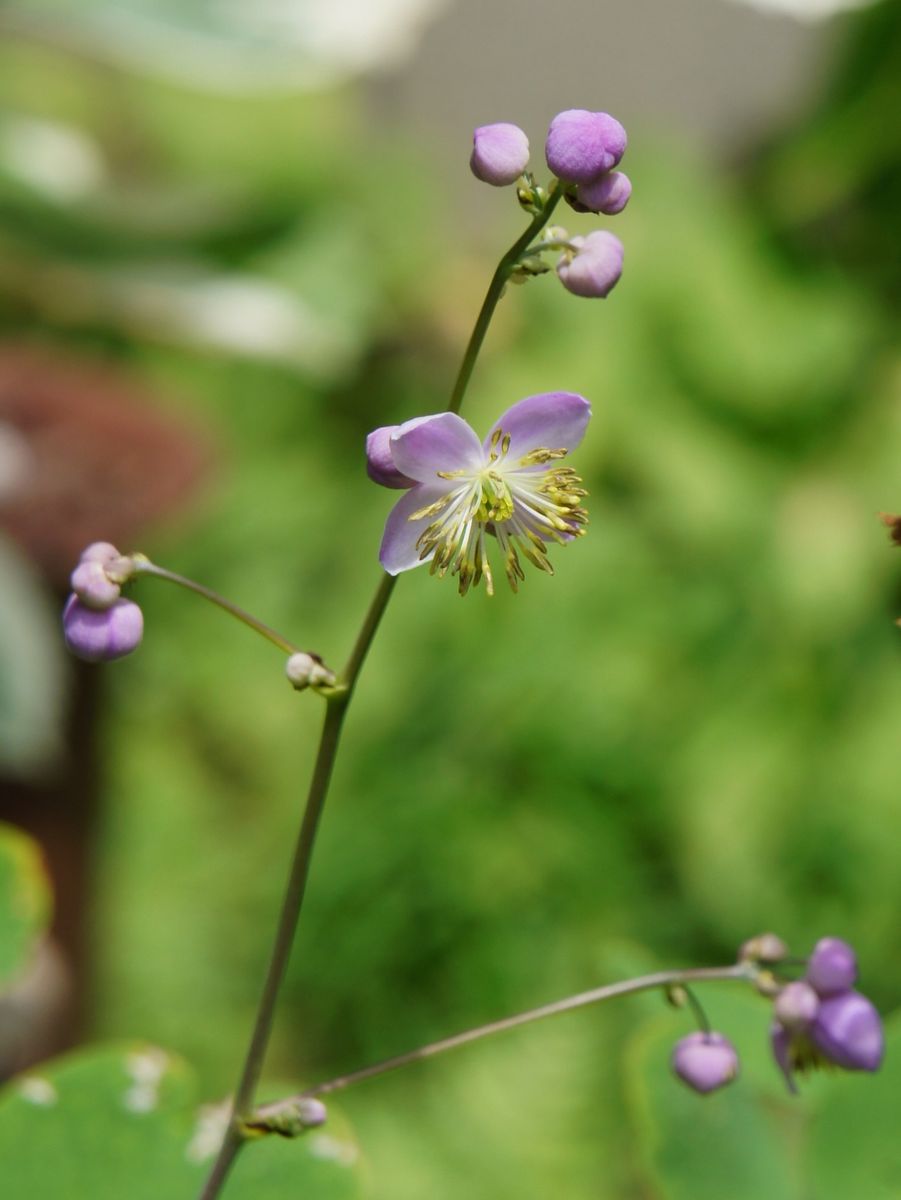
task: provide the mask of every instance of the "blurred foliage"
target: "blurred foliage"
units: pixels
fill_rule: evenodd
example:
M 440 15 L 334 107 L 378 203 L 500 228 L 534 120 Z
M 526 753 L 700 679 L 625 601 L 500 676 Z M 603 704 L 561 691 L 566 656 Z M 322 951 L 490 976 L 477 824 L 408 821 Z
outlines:
M 32 839 L 11 825 L 0 823 L 0 995 L 16 978 L 24 973 L 49 922 L 51 903 L 50 891 L 39 847 Z
M 197 1108 L 196 1080 L 185 1065 L 157 1048 L 138 1044 L 89 1050 L 56 1062 L 40 1072 L 23 1076 L 0 1098 L 0 1142 L 5 1184 L 15 1195 L 76 1200 L 117 1200 L 125 1195 L 141 1200 L 162 1196 L 176 1200 L 190 1200 L 200 1190 L 221 1137 L 226 1111 Z M 227 1193 L 239 1200 L 277 1200 L 297 1193 L 329 1200 L 352 1200 L 359 1195 L 357 1148 L 338 1119 L 330 1120 L 328 1133 L 317 1131 L 302 1137 L 287 1155 L 276 1138 L 257 1146 L 236 1165 Z M 35 1153 L 33 1139 L 40 1139 L 41 1153 Z
M 59 618 L 27 563 L 5 540 L 0 540 L 0 767 L 11 773 L 23 773 L 42 769 L 58 750 L 58 725 L 62 704 L 64 672 L 59 634 Z
M 531 574 L 519 596 L 467 597 L 419 572 L 402 580 L 359 688 L 325 820 L 270 1061 L 277 1077 L 321 1078 L 488 1018 L 651 966 L 730 961 L 745 936 L 773 927 L 801 954 L 823 933 L 847 937 L 859 948 L 868 994 L 893 1006 L 901 988 L 898 948 L 901 676 L 898 568 L 875 512 L 898 505 L 901 364 L 884 304 L 888 263 L 870 271 L 776 203 L 802 161 L 825 188 L 847 146 L 889 135 L 880 116 L 900 38 L 896 4 L 847 21 L 854 43 L 839 152 L 826 135 L 839 101 L 829 99 L 743 179 L 643 135 L 628 152 L 636 196 L 616 228 L 627 247 L 625 278 L 605 305 L 576 301 L 549 278 L 509 291 L 465 407 L 478 429 L 522 395 L 565 387 L 593 398 L 594 427 L 575 461 L 590 491 L 591 535 L 556 555 L 557 579 Z M 244 100 L 205 97 L 16 47 L 0 50 L 0 90 L 15 115 L 76 126 L 98 146 L 103 170 L 75 202 L 9 174 L 0 194 L 0 315 L 9 336 L 34 331 L 115 358 L 208 424 L 220 449 L 220 471 L 201 512 L 140 547 L 165 564 L 213 586 L 334 663 L 342 659 L 378 574 L 376 548 L 392 496 L 374 491 L 363 473 L 361 443 L 369 428 L 442 408 L 493 258 L 522 226 L 499 194 L 497 223 L 472 251 L 422 167 L 365 122 L 356 93 Z M 98 858 L 96 1035 L 148 1038 L 197 1064 L 205 1097 L 231 1088 L 249 1026 L 317 733 L 316 698 L 290 693 L 278 655 L 193 598 L 150 582 L 140 584 L 147 629 L 141 653 L 107 673 L 104 815 Z M 747 1041 L 747 1080 L 703 1103 L 670 1082 L 665 1062 L 678 1022 L 649 1026 L 657 997 L 519 1033 L 348 1093 L 345 1103 L 369 1162 L 368 1194 L 395 1200 L 545 1196 L 671 1197 L 734 1194 L 800 1195 L 773 1157 L 800 1121 L 763 1065 L 767 1013 L 726 1006 L 725 1031 Z M 275 289 L 282 308 L 231 307 L 267 334 L 266 311 L 310 315 L 310 339 L 240 336 L 202 289 L 181 304 L 157 291 L 149 311 L 132 303 L 163 263 L 167 283 L 226 280 Z M 875 231 L 877 184 L 861 170 L 833 220 Z M 858 1167 L 870 1134 L 838 1123 L 841 1100 L 810 1115 Z M 844 1195 L 818 1166 L 818 1200 Z M 810 159 L 812 144 L 832 144 L 832 158 Z M 846 1081 L 861 1098 L 874 1080 Z

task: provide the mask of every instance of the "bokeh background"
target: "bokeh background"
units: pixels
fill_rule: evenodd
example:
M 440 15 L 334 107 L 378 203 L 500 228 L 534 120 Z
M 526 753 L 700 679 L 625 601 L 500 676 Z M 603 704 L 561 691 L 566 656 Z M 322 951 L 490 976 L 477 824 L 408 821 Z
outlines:
M 392 498 L 366 481 L 361 450 L 368 429 L 443 407 L 491 268 L 524 221 L 512 195 L 478 185 L 466 168 L 473 125 L 509 119 L 529 130 L 538 168 L 547 120 L 562 107 L 605 108 L 627 124 L 633 201 L 613 225 L 626 246 L 626 274 L 606 303 L 574 299 L 551 276 L 509 291 L 492 329 L 464 410 L 478 429 L 527 393 L 566 388 L 591 397 L 596 416 L 577 463 L 590 490 L 591 536 L 555 557 L 556 579 L 531 573 L 519 595 L 467 596 L 418 572 L 401 580 L 351 713 L 270 1056 L 268 1086 L 321 1079 L 464 1027 L 647 968 L 730 962 L 743 938 L 772 927 L 802 954 L 824 933 L 846 937 L 859 949 L 866 990 L 887 1014 L 901 998 L 901 565 L 876 514 L 901 508 L 901 365 L 896 334 L 901 252 L 901 5 L 709 0 L 537 0 L 207 3 L 35 0 L 0 9 L 0 816 L 38 837 L 56 898 L 53 928 L 0 998 L 0 1065 L 8 1074 L 72 1046 L 144 1038 L 190 1064 L 206 1101 L 231 1089 L 247 1037 L 317 734 L 317 701 L 290 692 L 277 653 L 191 596 L 150 581 L 139 588 L 147 629 L 141 652 L 111 668 L 88 668 L 63 656 L 57 614 L 71 566 L 85 542 L 107 538 L 211 585 L 333 663 L 343 660 L 379 572 L 375 550 Z M 705 995 L 714 1021 L 741 1044 L 746 1079 L 702 1103 L 668 1078 L 668 1047 L 691 1023 L 652 996 L 525 1030 L 346 1094 L 340 1105 L 360 1148 L 365 1194 L 379 1200 L 478 1198 L 897 1197 L 901 1170 L 889 1119 L 901 1087 L 901 1052 L 878 1079 L 814 1080 L 802 1101 L 790 1101 L 766 1058 L 767 1004 L 723 989 Z M 42 1138 L 27 1125 L 8 1142 L 40 1164 Z M 22 1161 L 7 1168 L 21 1195 L 45 1195 Z M 52 1196 L 105 1196 L 96 1182 L 57 1187 Z M 571 232 L 587 232 L 598 219 L 566 214 Z

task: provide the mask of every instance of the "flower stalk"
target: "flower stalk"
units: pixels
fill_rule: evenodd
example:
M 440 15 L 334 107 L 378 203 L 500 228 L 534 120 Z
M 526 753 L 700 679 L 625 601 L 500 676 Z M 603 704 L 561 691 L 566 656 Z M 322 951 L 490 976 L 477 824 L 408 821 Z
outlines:
M 255 1109 L 252 1118 L 254 1129 L 268 1128 L 279 1132 L 286 1115 L 292 1112 L 302 1100 L 345 1090 L 355 1085 L 518 1027 L 625 996 L 657 989 L 669 989 L 694 983 L 752 981 L 757 971 L 752 964 L 740 963 L 722 967 L 696 968 L 658 972 L 602 986 L 497 1020 L 427 1044 L 369 1066 L 317 1084 L 297 1094 Z

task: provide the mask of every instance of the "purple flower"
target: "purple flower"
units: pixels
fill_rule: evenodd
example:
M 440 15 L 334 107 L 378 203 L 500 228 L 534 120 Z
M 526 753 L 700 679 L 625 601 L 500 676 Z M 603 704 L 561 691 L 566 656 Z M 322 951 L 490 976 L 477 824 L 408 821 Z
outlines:
M 515 182 L 527 167 L 529 159 L 529 141 L 524 131 L 512 123 L 495 123 L 476 128 L 473 137 L 473 149 L 470 161 L 471 170 L 478 179 L 494 186 L 504 186 Z
M 848 1070 L 876 1071 L 881 1064 L 884 1053 L 884 1038 L 881 1018 L 870 1000 L 852 988 L 857 976 L 856 955 L 848 944 L 836 938 L 824 938 L 819 941 L 809 959 L 805 979 L 785 986 L 777 996 L 774 1006 L 775 1020 L 770 1031 L 772 1050 L 791 1090 L 796 1091 L 794 1073 L 829 1063 Z
M 68 647 L 76 656 L 91 662 L 114 660 L 130 653 L 140 644 L 143 632 L 143 615 L 138 605 L 124 598 L 117 599 L 111 606 L 101 611 L 86 607 L 74 593 L 68 599 L 63 611 L 63 624 L 65 640 Z
M 581 209 L 599 214 L 616 215 L 624 209 L 631 195 L 632 189 L 631 181 L 625 173 L 617 171 L 610 171 L 602 174 L 596 178 L 577 186 L 575 194 L 577 206 Z
M 621 159 L 627 144 L 626 133 L 621 123 L 607 113 L 576 109 L 560 112 L 551 123 L 546 142 L 546 158 L 549 169 L 562 181 L 570 183 L 587 183 L 615 166 Z
M 622 244 L 614 235 L 606 231 L 595 231 L 584 237 L 574 237 L 569 240 L 575 251 L 566 250 L 557 265 L 557 273 L 565 288 L 577 296 L 589 298 L 605 298 L 619 280 L 622 272 L 624 251 Z
M 409 421 L 396 428 L 387 439 L 395 470 L 416 482 L 389 514 L 380 551 L 380 563 L 392 576 L 430 561 L 432 573 L 457 575 L 461 595 L 484 576 L 488 593 L 493 595 L 493 579 L 488 553 L 489 537 L 495 538 L 504 562 L 506 576 L 514 592 L 523 576 L 520 554 L 542 570 L 553 574 L 547 555 L 547 542 L 565 543 L 582 534 L 588 517 L 581 503 L 586 494 L 576 473 L 559 462 L 581 442 L 590 416 L 590 404 L 580 395 L 560 392 L 537 395 L 522 400 L 503 413 L 482 443 L 468 424 L 456 414 L 445 412 Z
M 881 1064 L 884 1054 L 884 1037 L 881 1019 L 876 1009 L 866 997 L 855 991 L 847 991 L 821 1001 L 817 1016 L 810 1028 L 810 1037 L 814 1044 L 829 1061 L 848 1070 L 876 1071 Z
M 808 960 L 805 978 L 818 995 L 825 997 L 850 990 L 857 980 L 857 964 L 855 952 L 849 944 L 837 938 L 826 937 L 818 941 Z
M 711 1031 L 693 1033 L 681 1039 L 674 1048 L 671 1059 L 672 1069 L 679 1078 L 695 1091 L 704 1094 L 711 1092 L 729 1083 L 737 1076 L 739 1069 L 738 1055 L 732 1043 L 722 1034 Z

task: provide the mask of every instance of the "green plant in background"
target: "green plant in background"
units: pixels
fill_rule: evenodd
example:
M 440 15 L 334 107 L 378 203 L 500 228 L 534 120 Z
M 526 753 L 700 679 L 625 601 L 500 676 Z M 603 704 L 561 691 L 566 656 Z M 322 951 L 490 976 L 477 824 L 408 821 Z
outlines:
M 808 959 L 791 959 L 783 942 L 769 934 L 745 945 L 735 966 L 650 973 L 521 1013 L 339 1076 L 281 1101 L 258 1106 L 255 1097 L 310 869 L 314 844 L 349 703 L 400 572 L 428 563 L 433 574 L 457 576 L 461 595 L 483 580 L 492 593 L 491 558 L 497 553 L 514 592 L 524 578 L 523 559 L 552 574 L 547 544 L 571 542 L 585 530 L 582 480 L 560 461 L 581 441 L 591 412 L 587 400 L 573 392 L 535 394 L 504 412 L 482 443 L 457 414 L 496 307 L 509 280 L 545 273 L 544 252 L 560 254 L 556 270 L 564 287 L 580 296 L 605 297 L 618 280 L 624 259 L 618 238 L 598 233 L 573 238 L 560 226 L 543 231 L 563 195 L 580 211 L 619 213 L 632 190 L 626 177 L 614 170 L 625 149 L 625 131 L 607 114 L 573 110 L 554 118 L 545 152 L 555 178 L 546 190 L 527 171 L 529 146 L 522 132 L 506 124 L 477 129 L 471 165 L 476 176 L 496 186 L 516 185 L 518 198 L 533 220 L 498 264 L 461 364 L 447 411 L 374 430 L 367 442 L 369 475 L 378 484 L 406 490 L 388 518 L 380 556 L 387 573 L 372 600 L 346 667 L 339 672 L 208 588 L 139 555 L 123 555 L 109 543 L 94 543 L 82 554 L 62 620 L 69 649 L 93 662 L 132 653 L 144 634 L 142 612 L 120 589 L 145 575 L 186 587 L 238 618 L 288 655 L 287 676 L 295 690 L 319 692 L 325 703 L 325 719 L 268 971 L 234 1101 L 202 1116 L 189 1136 L 184 1117 L 188 1105 L 180 1067 L 167 1054 L 141 1046 L 100 1055 L 23 1082 L 6 1106 L 6 1135 L 16 1137 L 31 1108 L 51 1111 L 56 1121 L 44 1134 L 83 1147 L 66 1110 L 76 1096 L 90 1123 L 154 1114 L 131 1149 L 129 1135 L 118 1140 L 122 1172 L 115 1186 L 130 1188 L 127 1171 L 141 1158 L 140 1172 L 180 1194 L 211 1154 L 216 1156 L 200 1195 L 208 1199 L 219 1195 L 241 1147 L 268 1134 L 304 1138 L 306 1183 L 314 1194 L 343 1195 L 357 1154 L 349 1143 L 314 1133 L 327 1117 L 318 1097 L 526 1023 L 627 994 L 663 988 L 676 1007 L 691 1005 L 700 1029 L 677 1042 L 672 1059 L 673 1071 L 697 1093 L 717 1090 L 737 1075 L 739 1057 L 731 1042 L 712 1028 L 693 986 L 714 980 L 744 981 L 774 1000 L 773 1051 L 792 1088 L 794 1072 L 825 1061 L 853 1071 L 878 1069 L 884 1052 L 881 1022 L 869 1001 L 855 991 L 856 959 L 848 944 L 837 939 L 821 939 Z M 96 1177 L 89 1158 L 72 1193 L 111 1186 L 109 1172 Z M 25 1166 L 18 1186 L 40 1195 L 40 1164 Z M 236 1175 L 238 1195 L 254 1176 Z M 792 979 L 798 965 L 806 966 L 804 978 Z M 154 1147 L 151 1158 L 140 1148 L 145 1140 Z M 264 1175 L 254 1185 L 278 1186 Z
M 558 581 L 533 576 L 517 601 L 500 593 L 476 622 L 423 582 L 400 590 L 362 688 L 301 934 L 302 950 L 290 967 L 268 1094 L 289 1094 L 291 1077 L 318 1078 L 535 998 L 680 961 L 720 961 L 757 922 L 778 927 L 800 946 L 811 929 L 840 929 L 859 943 L 871 986 L 888 1006 L 901 983 L 891 954 L 900 892 L 892 829 L 899 795 L 894 745 L 900 701 L 888 559 L 872 522 L 897 479 L 897 426 L 886 316 L 859 274 L 822 268 L 837 244 L 793 229 L 787 254 L 764 216 L 699 164 L 663 146 L 632 162 L 643 204 L 625 213 L 630 275 L 604 322 L 554 289 L 529 289 L 503 310 L 471 398 L 476 428 L 488 428 L 500 398 L 561 385 L 592 396 L 600 429 L 578 453 L 591 497 L 592 537 L 553 558 Z M 486 1196 L 529 1193 L 540 1177 L 565 1194 L 792 1195 L 793 1179 L 822 1195 L 892 1193 L 890 1113 L 896 1052 L 876 1080 L 817 1079 L 801 1108 L 788 1106 L 761 1040 L 761 1001 L 715 992 L 708 1011 L 739 1048 L 745 1080 L 702 1107 L 660 1070 L 685 1017 L 653 1014 L 642 1002 L 550 1025 L 380 1084 L 345 1097 L 370 1162 L 368 1188 L 381 1196 L 451 1195 L 477 1175 Z M 249 649 L 191 606 L 147 589 L 148 646 L 116 680 L 107 720 L 108 802 L 102 842 L 98 1033 L 146 1032 L 199 1063 L 204 1095 L 226 1090 L 233 1069 L 220 1047 L 237 1043 L 254 1000 L 260 932 L 272 906 L 296 763 L 312 750 Z M 476 286 L 444 259 L 429 321 L 417 255 L 440 242 L 436 206 L 413 201 L 417 186 L 404 165 L 394 201 L 417 220 L 370 217 L 365 237 L 346 206 L 329 242 L 325 206 L 303 206 L 304 248 L 280 241 L 206 240 L 202 258 L 260 263 L 293 286 L 294 271 L 320 254 L 311 287 L 331 296 L 353 275 L 358 296 L 387 290 L 402 336 L 365 312 L 340 373 L 298 378 L 258 365 L 220 367 L 149 343 L 145 326 L 112 340 L 152 381 L 200 401 L 235 463 L 195 536 L 159 547 L 168 563 L 266 611 L 280 627 L 320 630 L 321 645 L 340 645 L 367 572 L 366 555 L 335 561 L 332 513 L 346 513 L 343 545 L 376 545 L 380 520 L 364 479 L 346 479 L 344 465 L 372 424 L 421 411 L 455 327 L 453 313 Z M 173 120 L 174 103 L 144 98 L 139 113 L 204 174 L 219 149 L 209 121 Z M 555 665 L 579 662 L 565 713 L 549 712 L 532 655 L 513 655 L 511 627 Z M 285 1147 L 270 1138 L 242 1157 L 229 1189 Z M 342 169 L 307 148 L 311 191 Z M 878 37 L 886 81 L 891 53 L 884 5 Z M 435 746 L 452 736 L 455 756 L 436 774 Z M 504 746 L 480 732 L 504 712 Z M 382 684 L 399 695 L 395 717 L 384 711 Z M 870 108 L 839 119 L 856 122 L 878 130 Z M 18 1171 L 19 1126 L 3 1151 Z M 195 1131 L 189 1090 L 178 1129 Z M 875 104 L 881 89 L 871 56 L 866 69 Z M 481 664 L 479 689 L 457 663 Z M 756 177 L 779 189 L 779 163 Z M 260 167 L 272 149 L 249 137 Z M 32 1191 L 59 1194 L 48 1174 Z

